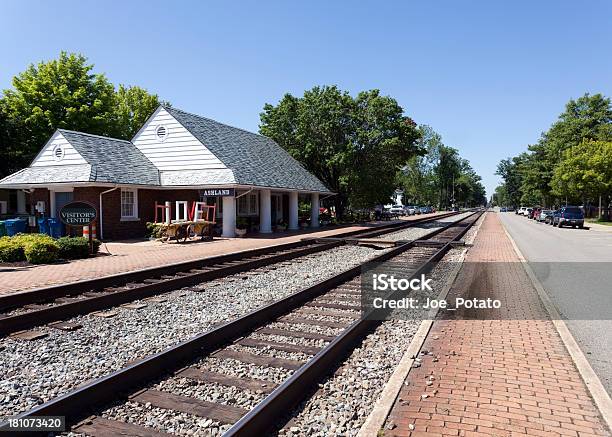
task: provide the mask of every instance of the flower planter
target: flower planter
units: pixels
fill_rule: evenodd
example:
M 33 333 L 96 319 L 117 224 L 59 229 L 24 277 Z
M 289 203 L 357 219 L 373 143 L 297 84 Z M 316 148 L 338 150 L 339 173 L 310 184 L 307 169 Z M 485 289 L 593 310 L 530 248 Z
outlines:
M 240 229 L 236 228 L 235 231 L 236 236 L 241 238 L 245 236 L 247 232 L 247 229 Z

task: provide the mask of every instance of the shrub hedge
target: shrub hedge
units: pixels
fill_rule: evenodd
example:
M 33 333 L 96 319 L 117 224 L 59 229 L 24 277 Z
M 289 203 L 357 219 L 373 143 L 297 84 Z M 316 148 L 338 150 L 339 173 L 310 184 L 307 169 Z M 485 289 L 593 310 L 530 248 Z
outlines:
M 24 250 L 25 256 L 27 261 L 33 264 L 51 263 L 57 260 L 59 251 L 59 245 L 54 241 L 47 241 L 43 239 L 39 239 L 30 242 L 25 245 Z
M 88 239 L 81 237 L 63 237 L 56 240 L 45 234 L 19 234 L 12 237 L 0 237 L 0 262 L 17 262 L 26 260 L 33 264 L 50 263 L 55 261 L 59 258 L 64 259 L 72 259 L 87 258 L 89 255 L 89 244 Z M 97 253 L 101 244 L 99 240 L 94 240 L 94 253 Z

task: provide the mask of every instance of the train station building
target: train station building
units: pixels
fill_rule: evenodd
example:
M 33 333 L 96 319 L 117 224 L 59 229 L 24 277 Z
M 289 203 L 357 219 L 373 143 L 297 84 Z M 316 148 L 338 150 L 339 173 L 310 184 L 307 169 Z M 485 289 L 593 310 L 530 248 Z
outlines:
M 29 166 L 0 180 L 0 189 L 18 190 L 24 193 L 28 212 L 56 218 L 61 207 L 70 201 L 86 201 L 95 206 L 98 213 L 98 236 L 104 239 L 125 239 L 145 236 L 147 222 L 154 222 L 156 205 L 179 201 L 202 202 L 216 206 L 216 217 L 221 235 L 233 238 L 238 223 L 252 231 L 269 233 L 278 228 L 294 230 L 302 226 L 318 227 L 320 197 L 333 195 L 320 181 L 277 144 L 269 138 L 170 107 L 160 106 L 130 141 L 59 129 L 52 136 Z M 298 206 L 300 199 L 311 204 L 309 218 L 300 220 Z M 174 218 L 180 211 L 171 207 Z

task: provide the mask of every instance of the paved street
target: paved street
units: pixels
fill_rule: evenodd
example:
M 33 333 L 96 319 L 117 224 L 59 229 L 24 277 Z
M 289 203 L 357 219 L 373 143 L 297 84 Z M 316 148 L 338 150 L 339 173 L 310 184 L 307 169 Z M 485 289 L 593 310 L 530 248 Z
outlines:
M 612 294 L 611 290 L 612 278 L 612 232 L 600 226 L 589 230 L 566 228 L 559 229 L 510 213 L 499 213 L 503 223 L 538 276 L 542 284 L 566 321 L 567 325 L 608 392 L 612 394 L 612 363 L 609 358 L 612 354 L 612 336 L 608 335 L 612 328 Z

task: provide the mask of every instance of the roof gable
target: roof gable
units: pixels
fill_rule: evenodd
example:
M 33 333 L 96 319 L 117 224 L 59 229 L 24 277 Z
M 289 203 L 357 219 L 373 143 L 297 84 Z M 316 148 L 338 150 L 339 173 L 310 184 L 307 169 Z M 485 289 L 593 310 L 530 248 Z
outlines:
M 274 188 L 281 188 L 320 192 L 330 192 L 327 188 L 313 175 L 270 138 L 220 123 L 210 119 L 182 111 L 168 106 L 165 110 L 191 133 L 226 166 L 233 171 L 237 184 Z
M 160 171 L 187 170 L 218 170 L 227 168 L 217 157 L 163 107 L 159 106 L 133 138 L 132 142 Z M 161 139 L 157 134 L 157 130 L 161 126 L 166 135 Z
M 30 167 L 66 166 L 79 165 L 88 164 L 85 159 L 70 143 L 64 136 L 61 131 L 56 130 L 43 147 L 30 165 Z
M 123 184 L 154 185 L 159 185 L 159 173 L 156 167 L 129 141 L 61 129 L 59 131 L 70 144 L 91 166 L 91 182 L 101 182 Z

